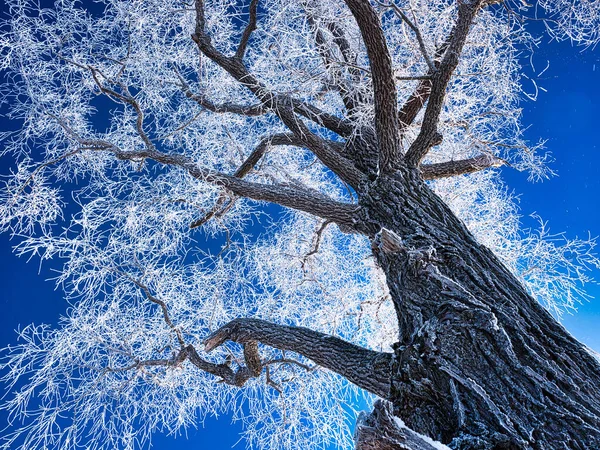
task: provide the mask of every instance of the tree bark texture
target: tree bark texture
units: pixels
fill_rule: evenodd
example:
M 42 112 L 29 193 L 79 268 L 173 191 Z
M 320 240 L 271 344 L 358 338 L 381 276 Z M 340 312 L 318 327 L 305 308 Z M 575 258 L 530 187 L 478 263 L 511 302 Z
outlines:
M 392 365 L 390 398 L 396 415 L 412 429 L 457 449 L 600 449 L 600 366 L 597 360 L 538 304 L 490 250 L 479 244 L 443 202 L 422 181 L 416 170 L 405 168 L 392 176 L 378 178 L 362 197 L 365 231 L 380 229 L 372 238 L 374 254 L 385 273 L 398 318 L 400 333 Z

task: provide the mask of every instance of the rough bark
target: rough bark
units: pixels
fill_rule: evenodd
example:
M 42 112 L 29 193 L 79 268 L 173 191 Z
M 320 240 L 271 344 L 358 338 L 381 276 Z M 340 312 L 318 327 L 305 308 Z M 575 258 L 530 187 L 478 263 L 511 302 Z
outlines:
M 375 402 L 373 411 L 369 414 L 361 413 L 357 421 L 354 438 L 355 442 L 355 450 L 437 450 L 434 446 L 420 435 L 409 429 L 399 425 L 393 414 L 392 408 L 389 403 L 379 400 Z
M 394 176 L 378 179 L 363 197 L 365 231 L 380 229 L 373 237 L 373 248 L 378 262 L 385 272 L 400 326 L 399 341 L 395 347 L 390 396 L 396 414 L 413 430 L 447 444 L 454 449 L 600 449 L 600 364 L 536 302 L 490 250 L 479 244 L 449 209 L 424 183 L 416 170 L 403 169 Z

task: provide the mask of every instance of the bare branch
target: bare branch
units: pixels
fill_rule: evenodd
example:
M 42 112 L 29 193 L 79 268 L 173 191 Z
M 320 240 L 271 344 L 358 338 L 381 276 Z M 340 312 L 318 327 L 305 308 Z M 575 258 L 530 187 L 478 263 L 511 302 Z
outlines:
M 283 350 L 290 350 L 312 360 L 319 365 L 341 375 L 358 386 L 385 399 L 390 397 L 390 381 L 392 354 L 373 351 L 355 345 L 341 339 L 305 328 L 279 325 L 256 319 L 237 319 L 230 322 L 209 336 L 205 341 L 205 351 L 209 352 L 227 341 L 231 341 L 244 344 L 248 342 L 257 341 L 269 346 Z
M 437 71 L 427 51 L 423 38 L 419 29 L 417 25 L 409 19 L 403 11 L 394 3 L 387 4 L 381 3 L 380 4 L 385 7 L 392 8 L 395 14 L 399 17 L 412 29 L 415 34 L 422 54 L 426 62 L 429 69 L 430 73 Z
M 343 180 L 355 188 L 366 182 L 366 177 L 355 167 L 353 163 L 342 156 L 328 145 L 326 141 L 312 133 L 304 123 L 295 116 L 294 111 L 307 116 L 318 123 L 319 119 L 323 124 L 323 117 L 327 117 L 319 109 L 287 96 L 274 94 L 261 82 L 253 76 L 239 59 L 226 57 L 211 44 L 211 38 L 204 30 L 204 12 L 202 0 L 196 0 L 196 25 L 195 32 L 192 38 L 197 44 L 201 52 L 225 70 L 257 97 L 262 104 L 272 109 L 282 121 L 321 161 L 325 165 Z M 335 119 L 341 123 L 343 119 Z
M 306 15 L 314 36 L 316 47 L 323 61 L 325 68 L 333 78 L 332 82 L 339 94 L 350 116 L 355 111 L 356 105 L 356 101 L 351 90 L 347 85 L 346 81 L 334 56 L 331 51 L 331 47 L 325 38 L 322 30 L 310 11 L 306 10 Z
M 118 271 L 143 291 L 146 296 L 150 302 L 154 303 L 160 306 L 164 319 L 165 323 L 171 328 L 176 335 L 178 341 L 182 349 L 185 347 L 185 342 L 182 334 L 180 329 L 174 325 L 170 317 L 167 306 L 164 302 L 156 297 L 150 292 L 149 288 L 138 280 L 132 277 L 126 273 Z
M 235 56 L 238 59 L 242 60 L 244 56 L 248 42 L 252 33 L 256 28 L 257 16 L 257 12 L 258 0 L 251 0 L 249 8 L 249 21 L 244 31 L 237 50 Z
M 301 264 L 303 269 L 308 258 L 318 252 L 321 242 L 322 235 L 325 230 L 331 221 L 326 220 L 320 225 L 318 229 L 315 233 L 311 250 L 305 255 L 303 259 Z
M 179 80 L 184 95 L 197 103 L 202 107 L 214 113 L 233 113 L 252 117 L 252 116 L 261 116 L 270 110 L 263 104 L 251 105 L 242 105 L 231 103 L 216 104 L 211 101 L 203 94 L 199 94 L 193 93 L 189 85 L 174 65 L 174 70 Z
M 431 76 L 436 72 L 440 64 L 440 59 L 445 52 L 449 44 L 452 34 L 450 34 L 444 43 L 438 47 L 434 56 L 434 71 L 430 71 L 427 75 L 429 78 L 424 80 L 418 84 L 415 90 L 403 105 L 399 112 L 399 117 L 401 132 L 411 125 L 420 111 L 427 101 L 431 92 L 432 82 Z
M 423 179 L 427 180 L 431 180 L 472 173 L 494 167 L 499 167 L 505 164 L 504 160 L 488 154 L 484 154 L 471 158 L 462 160 L 431 164 L 420 165 L 420 169 Z

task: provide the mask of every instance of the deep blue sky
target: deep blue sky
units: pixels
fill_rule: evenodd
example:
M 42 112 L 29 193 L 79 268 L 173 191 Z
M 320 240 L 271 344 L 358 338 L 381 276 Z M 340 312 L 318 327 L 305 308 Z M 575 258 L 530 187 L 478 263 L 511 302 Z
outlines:
M 539 72 L 550 60 L 550 67 L 537 83 L 549 92 L 541 92 L 537 102 L 524 103 L 524 124 L 531 124 L 526 136 L 533 141 L 543 138 L 548 139 L 547 146 L 556 160 L 552 166 L 559 176 L 542 183 L 532 184 L 527 182 L 527 175 L 504 169 L 508 186 L 521 196 L 520 204 L 524 218 L 535 212 L 548 221 L 552 232 L 564 231 L 568 237 L 585 236 L 589 232 L 594 236 L 600 236 L 600 155 L 597 142 L 599 129 L 600 107 L 600 50 L 574 48 L 568 43 L 543 44 L 533 59 Z M 0 347 L 14 342 L 14 328 L 30 323 L 55 323 L 66 306 L 60 291 L 54 290 L 54 284 L 43 280 L 53 277 L 51 263 L 39 269 L 37 259 L 28 263 L 23 259 L 18 259 L 11 254 L 11 243 L 6 235 L 0 235 L 0 274 L 3 288 L 0 300 Z M 156 448 L 189 449 L 229 449 L 239 438 L 239 426 L 232 427 L 226 418 L 220 421 L 208 420 L 204 430 L 190 432 L 190 440 L 157 437 L 155 441 Z M 598 298 L 580 306 L 577 314 L 566 316 L 563 323 L 578 339 L 600 352 L 600 287 L 588 286 L 588 292 Z M 0 159 L 0 174 L 6 174 L 9 161 Z M 9 125 L 3 124 L 0 128 L 5 129 Z M 600 271 L 595 276 L 600 280 Z M 235 448 L 244 448 L 241 443 Z

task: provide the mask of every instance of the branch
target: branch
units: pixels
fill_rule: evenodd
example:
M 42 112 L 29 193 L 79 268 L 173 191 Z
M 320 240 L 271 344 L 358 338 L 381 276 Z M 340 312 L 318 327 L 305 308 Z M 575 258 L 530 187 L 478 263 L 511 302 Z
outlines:
M 421 161 L 432 147 L 441 143 L 442 138 L 437 129 L 439 118 L 445 99 L 446 90 L 452 75 L 458 64 L 460 55 L 464 46 L 472 22 L 482 3 L 482 0 L 470 0 L 458 3 L 458 18 L 451 35 L 447 49 L 438 69 L 432 76 L 432 86 L 420 133 L 410 147 L 405 156 L 406 163 L 412 167 L 418 167 Z
M 235 56 L 237 59 L 242 60 L 244 56 L 248 42 L 253 31 L 256 30 L 257 16 L 257 12 L 258 0 L 251 0 L 249 8 L 249 21 L 244 31 L 237 50 Z
M 427 180 L 431 180 L 472 173 L 494 167 L 499 167 L 505 164 L 503 160 L 492 155 L 487 154 L 483 154 L 475 157 L 462 160 L 431 164 L 420 165 L 420 169 L 423 179 Z
M 327 227 L 331 222 L 327 220 L 321 223 L 314 236 L 311 250 L 306 254 L 305 254 L 301 263 L 303 270 L 309 257 L 316 254 L 319 250 L 323 233 Z
M 321 29 L 312 15 L 309 11 L 305 11 L 308 22 L 313 32 L 317 50 L 321 57 L 326 70 L 332 76 L 332 82 L 339 94 L 343 102 L 346 109 L 350 114 L 354 111 L 356 106 L 348 88 L 344 82 L 342 73 L 333 56 L 330 48 Z
M 251 105 L 242 105 L 231 103 L 216 104 L 211 101 L 203 94 L 196 94 L 192 92 L 190 86 L 174 65 L 174 70 L 179 80 L 184 95 L 194 101 L 203 108 L 215 113 L 231 113 L 253 117 L 263 115 L 270 110 L 263 104 Z
M 280 133 L 262 139 L 258 145 L 238 169 L 233 176 L 238 178 L 242 178 L 250 172 L 271 146 L 278 145 L 294 145 L 301 146 L 302 144 L 293 134 L 285 133 Z M 234 199 L 231 200 L 229 204 L 225 205 L 227 198 L 227 194 L 221 194 L 218 199 L 214 207 L 201 218 L 193 222 L 189 227 L 193 229 L 202 226 L 213 217 L 220 217 L 233 206 Z
M 421 52 L 428 66 L 430 73 L 434 73 L 436 69 L 433 63 L 428 54 L 423 38 L 419 29 L 415 23 L 411 21 L 401 9 L 394 3 L 389 4 L 379 3 L 385 7 L 392 8 L 396 15 L 399 17 L 412 29 L 416 36 L 419 46 Z
M 234 176 L 225 174 L 200 167 L 188 157 L 181 155 L 170 155 L 156 151 L 123 151 L 114 146 L 109 149 L 118 159 L 137 161 L 143 159 L 151 159 L 162 164 L 180 167 L 188 172 L 192 177 L 227 189 L 237 195 L 259 201 L 266 201 L 309 213 L 325 219 L 329 219 L 340 225 L 353 229 L 355 224 L 355 218 L 358 207 L 352 204 L 338 202 L 316 192 L 306 190 L 296 187 L 292 187 L 286 184 L 270 185 L 245 181 Z
M 165 322 L 171 329 L 176 335 L 178 342 L 183 350 L 185 346 L 185 342 L 182 334 L 180 329 L 174 325 L 170 317 L 167 306 L 164 302 L 153 295 L 152 294 L 147 286 L 125 273 L 120 272 L 133 283 L 142 290 L 150 302 L 154 303 L 160 306 L 163 316 Z
M 352 344 L 341 339 L 305 328 L 279 325 L 256 319 L 237 319 L 230 322 L 209 336 L 205 341 L 205 351 L 209 352 L 227 341 L 242 343 L 257 341 L 269 346 L 279 349 L 292 351 L 310 359 L 319 365 L 337 373 L 356 385 L 374 394 L 387 399 L 390 395 L 390 386 L 392 354 L 373 351 Z
M 353 230 L 355 225 L 358 206 L 333 200 L 317 191 L 311 191 L 284 184 L 269 185 L 244 181 L 236 176 L 228 175 L 208 169 L 199 167 L 192 159 L 183 155 L 170 155 L 154 149 L 148 149 L 144 151 L 124 151 L 107 141 L 83 139 L 62 120 L 57 118 L 58 122 L 68 135 L 83 147 L 79 150 L 102 151 L 107 151 L 115 155 L 118 160 L 139 161 L 145 159 L 151 159 L 161 164 L 180 167 L 185 170 L 193 177 L 199 180 L 223 187 L 237 195 L 259 201 L 265 201 L 305 212 L 329 220 L 349 229 Z M 247 170 L 243 166 L 239 170 Z M 76 154 L 80 152 L 72 152 Z
M 432 82 L 432 75 L 438 70 L 440 63 L 440 59 L 444 54 L 448 47 L 452 34 L 451 32 L 445 42 L 436 49 L 433 62 L 434 70 L 427 73 L 428 79 L 423 80 L 417 87 L 399 111 L 399 117 L 401 132 L 411 125 L 421 109 L 427 101 L 431 92 Z
M 398 137 L 399 129 L 396 88 L 394 78 L 391 58 L 381 24 L 376 12 L 368 0 L 344 0 L 350 9 L 358 25 L 367 50 L 371 68 L 374 97 L 375 119 L 375 126 L 379 143 L 379 170 L 385 173 L 391 172 L 400 154 L 400 145 Z
M 155 146 L 145 132 L 143 128 L 144 118 L 143 110 L 135 98 L 129 93 L 128 88 L 119 83 L 117 83 L 126 94 L 119 93 L 114 90 L 103 85 L 98 78 L 98 74 L 102 75 L 109 82 L 114 83 L 114 82 L 105 76 L 97 69 L 93 67 L 88 67 L 92 75 L 94 81 L 102 93 L 106 94 L 108 96 L 121 101 L 133 107 L 137 114 L 136 127 L 138 133 L 148 150 L 155 150 Z

